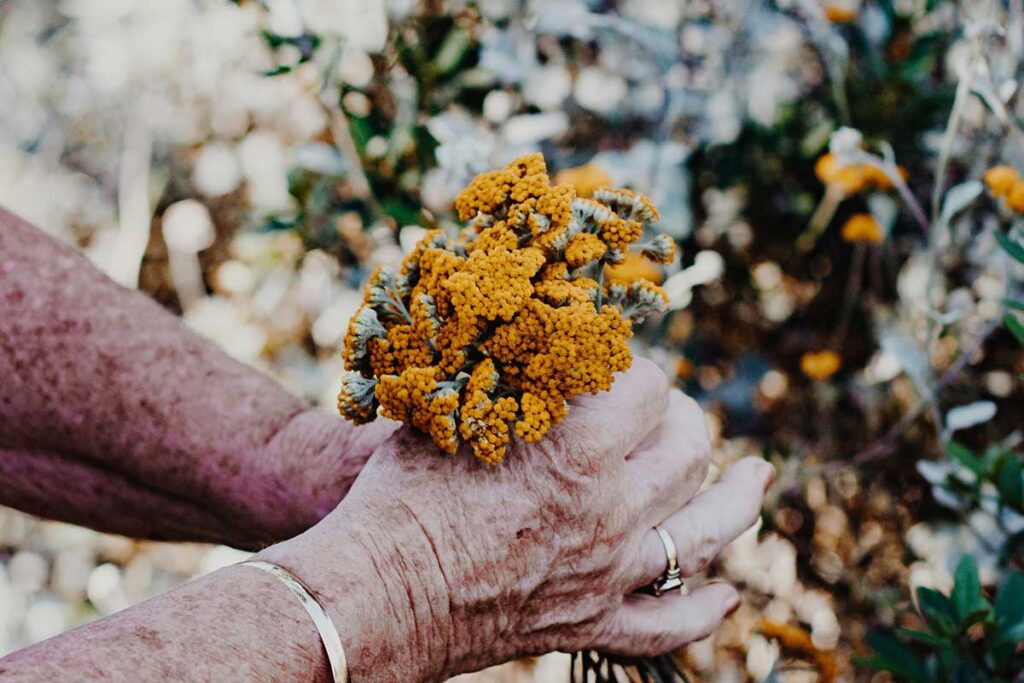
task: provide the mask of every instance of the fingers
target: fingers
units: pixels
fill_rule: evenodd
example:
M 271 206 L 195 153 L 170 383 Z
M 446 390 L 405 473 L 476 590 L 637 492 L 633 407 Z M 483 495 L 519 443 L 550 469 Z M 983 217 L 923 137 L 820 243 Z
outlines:
M 690 503 L 661 523 L 676 545 L 679 565 L 683 576 L 691 576 L 705 569 L 724 547 L 754 524 L 760 512 L 765 491 L 774 477 L 774 468 L 760 457 L 747 457 L 734 464 L 722 479 L 697 495 Z M 643 561 L 637 564 L 641 572 L 636 578 L 636 586 L 648 584 L 663 574 L 666 568 L 666 553 L 655 531 L 649 530 L 645 533 L 641 554 Z
M 665 375 L 652 361 L 636 357 L 629 371 L 617 375 L 610 391 L 592 395 L 588 394 L 578 397 L 570 408 L 569 415 L 561 424 L 553 428 L 551 433 L 571 442 L 568 446 L 578 445 L 577 451 L 584 450 L 595 455 L 615 454 L 623 459 L 639 445 L 661 421 L 668 398 L 669 384 Z
M 637 493 L 635 499 L 647 507 L 641 518 L 652 526 L 671 515 L 692 499 L 705 479 L 710 463 L 711 445 L 703 412 L 696 402 L 678 390 L 672 390 L 660 425 L 627 460 L 627 470 L 633 481 L 633 488 Z
M 666 653 L 710 635 L 724 619 L 739 606 L 740 598 L 735 588 L 725 582 L 703 585 L 687 595 L 675 590 L 658 597 L 636 594 L 628 596 L 612 619 L 602 642 L 595 645 L 601 650 L 624 656 L 654 656 Z

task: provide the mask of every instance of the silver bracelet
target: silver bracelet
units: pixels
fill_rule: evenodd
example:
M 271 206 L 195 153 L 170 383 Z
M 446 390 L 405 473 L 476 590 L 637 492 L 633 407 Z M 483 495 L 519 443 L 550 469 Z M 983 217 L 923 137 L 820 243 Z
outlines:
M 334 683 L 348 683 L 348 670 L 346 656 L 338 633 L 330 617 L 308 587 L 303 584 L 299 579 L 286 569 L 272 563 L 256 560 L 242 562 L 239 566 L 250 566 L 266 572 L 280 580 L 299 600 L 313 621 L 318 631 L 330 665 Z

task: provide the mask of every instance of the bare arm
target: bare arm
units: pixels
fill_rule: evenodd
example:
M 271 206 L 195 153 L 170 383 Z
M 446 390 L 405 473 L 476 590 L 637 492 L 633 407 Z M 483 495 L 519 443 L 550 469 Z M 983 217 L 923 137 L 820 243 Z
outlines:
M 255 547 L 302 532 L 332 509 L 345 494 L 371 451 L 395 428 L 387 422 L 356 430 L 340 419 L 309 409 L 268 377 L 226 356 L 144 295 L 115 285 L 80 255 L 0 209 L 0 502 L 33 513 L 139 537 L 226 542 L 240 547 Z
M 276 578 L 251 567 L 233 566 L 195 580 L 137 606 L 0 659 L 0 679 L 7 681 L 236 681 L 330 681 L 329 666 L 315 626 L 297 599 Z M 394 574 L 387 583 L 377 574 L 372 560 L 360 542 L 361 531 L 350 527 L 327 534 L 325 529 L 314 530 L 304 537 L 272 547 L 275 559 L 312 586 L 341 635 L 354 681 L 421 681 L 422 662 L 416 662 L 410 649 L 412 620 L 403 602 L 400 612 L 389 593 L 403 577 Z M 392 659 L 410 667 L 401 674 Z
M 422 434 L 403 428 L 376 450 L 340 507 L 303 535 L 264 550 L 260 558 L 287 568 L 310 587 L 337 626 L 355 683 L 436 681 L 525 655 L 592 648 L 627 656 L 665 653 L 708 635 L 740 599 L 734 588 L 721 582 L 655 596 L 635 594 L 665 572 L 666 554 L 652 526 L 660 523 L 674 539 L 685 578 L 702 571 L 723 546 L 755 522 L 772 467 L 755 457 L 739 461 L 721 481 L 696 494 L 708 467 L 710 449 L 702 415 L 694 402 L 668 389 L 667 379 L 651 364 L 637 361 L 607 394 L 577 398 L 569 416 L 536 445 L 515 441 L 506 461 L 498 467 L 484 465 L 465 452 L 447 458 Z M 0 678 L 16 681 L 235 681 L 327 680 L 327 663 L 314 626 L 295 597 L 274 579 L 251 567 L 225 569 L 126 611 L 0 659 Z

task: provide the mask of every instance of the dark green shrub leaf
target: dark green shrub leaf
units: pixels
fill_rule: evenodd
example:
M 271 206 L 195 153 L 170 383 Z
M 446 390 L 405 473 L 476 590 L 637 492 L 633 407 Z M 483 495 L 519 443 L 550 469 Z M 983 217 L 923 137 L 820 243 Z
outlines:
M 994 602 L 994 612 L 997 628 L 995 644 L 1012 644 L 1024 639 L 1024 575 L 1020 572 L 1012 572 L 1005 579 L 999 589 Z
M 967 447 L 955 441 L 949 441 L 947 445 L 948 452 L 952 456 L 961 464 L 973 472 L 981 477 L 985 476 L 987 469 L 984 462 L 978 457 Z
M 1020 343 L 1024 346 L 1024 326 L 1013 314 L 1007 314 L 1004 318 L 1004 323 L 1018 341 Z
M 952 603 L 946 596 L 932 589 L 922 587 L 917 590 L 918 604 L 923 615 L 933 629 L 944 635 L 953 635 L 957 632 L 959 621 Z
M 949 643 L 949 639 L 940 637 L 928 632 L 914 630 L 904 628 L 900 628 L 895 632 L 904 638 L 935 647 L 939 647 Z
M 1022 478 L 1024 471 L 1020 460 L 1011 453 L 1005 460 L 1003 466 L 999 472 L 996 483 L 1001 496 L 1007 504 L 1019 509 L 1024 503 L 1024 482 Z
M 913 651 L 906 645 L 893 636 L 879 632 L 873 631 L 868 634 L 867 641 L 876 654 L 870 657 L 860 659 L 859 664 L 876 670 L 887 671 L 911 681 L 924 683 L 929 680 L 925 666 Z
M 981 592 L 981 587 L 975 559 L 969 555 L 965 555 L 961 558 L 955 573 L 955 583 L 950 598 L 952 603 L 959 628 L 962 631 L 975 623 L 984 620 L 989 610 L 989 606 Z

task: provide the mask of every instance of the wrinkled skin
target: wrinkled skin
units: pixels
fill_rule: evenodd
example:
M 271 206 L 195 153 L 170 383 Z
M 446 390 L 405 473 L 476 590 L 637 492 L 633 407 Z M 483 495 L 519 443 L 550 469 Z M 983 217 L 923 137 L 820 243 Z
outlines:
M 444 457 L 423 437 L 403 428 L 376 450 L 342 504 L 308 532 L 265 550 L 259 555 L 290 570 L 312 589 L 339 631 L 353 682 L 434 681 L 527 654 L 592 647 L 627 655 L 663 653 L 707 635 L 738 602 L 736 590 L 723 583 L 700 586 L 687 595 L 674 591 L 658 597 L 634 594 L 633 590 L 656 579 L 665 570 L 665 554 L 651 526 L 659 522 L 675 540 L 684 574 L 690 575 L 706 566 L 724 545 L 755 522 L 772 469 L 755 457 L 738 462 L 714 485 L 697 492 L 709 464 L 707 437 L 700 410 L 680 393 L 668 391 L 665 379 L 651 364 L 638 360 L 631 371 L 619 377 L 611 392 L 575 401 L 569 417 L 537 446 L 517 446 L 504 465 L 490 468 L 466 456 Z M 251 567 L 233 566 L 192 581 L 144 603 L 0 659 L 0 676 L 14 680 L 331 680 L 324 649 L 306 610 L 276 579 Z
M 656 579 L 665 569 L 665 553 L 651 527 L 663 523 L 675 540 L 686 575 L 702 570 L 725 544 L 754 523 L 773 469 L 759 458 L 739 462 L 724 480 L 696 496 L 708 470 L 710 447 L 701 412 L 693 401 L 670 389 L 663 374 L 650 362 L 638 360 L 631 371 L 619 377 L 611 392 L 575 400 L 568 418 L 537 445 L 517 441 L 502 466 L 487 467 L 465 454 L 443 458 L 425 436 L 404 427 L 373 454 L 343 504 L 310 534 L 317 545 L 359 541 L 387 591 L 395 632 L 387 640 L 408 645 L 408 651 L 389 651 L 386 663 L 416 668 L 397 678 L 392 668 L 383 680 L 434 680 L 529 654 L 594 647 L 623 654 L 660 654 L 706 635 L 739 603 L 735 589 L 725 584 L 707 585 L 686 596 L 676 592 L 657 598 L 632 592 Z M 383 663 L 359 651 L 351 658 L 355 679 L 372 678 Z M 266 556 L 287 566 L 290 555 L 269 550 Z
M 358 428 L 336 416 L 312 410 L 263 373 L 230 357 L 141 292 L 126 289 L 113 282 L 77 252 L 0 208 L 0 503 L 41 516 L 139 538 L 215 542 L 256 549 L 305 531 L 336 507 L 372 453 L 398 425 L 383 419 Z

